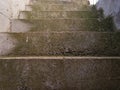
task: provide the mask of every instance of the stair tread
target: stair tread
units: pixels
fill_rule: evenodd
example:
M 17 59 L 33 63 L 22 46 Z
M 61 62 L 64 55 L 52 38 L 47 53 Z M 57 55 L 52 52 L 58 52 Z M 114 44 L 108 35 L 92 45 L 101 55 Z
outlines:
M 24 90 L 23 89 L 25 88 L 26 90 L 51 90 L 55 89 L 60 90 L 104 90 L 119 90 L 120 84 L 120 59 L 118 58 L 100 58 L 82 58 L 78 59 L 78 56 L 76 59 L 76 57 L 72 59 L 67 57 L 56 57 L 59 59 L 57 59 L 53 57 L 31 57 L 26 58 L 22 57 L 21 58 L 17 57 L 16 58 L 12 57 L 13 58 L 9 57 L 7 58 L 3 59 L 0 59 L 0 74 L 1 72 L 0 79 L 1 77 L 0 83 L 2 84 L 0 84 L 4 90 L 16 90 L 16 88 Z M 52 87 L 48 86 L 50 85 L 54 86 Z

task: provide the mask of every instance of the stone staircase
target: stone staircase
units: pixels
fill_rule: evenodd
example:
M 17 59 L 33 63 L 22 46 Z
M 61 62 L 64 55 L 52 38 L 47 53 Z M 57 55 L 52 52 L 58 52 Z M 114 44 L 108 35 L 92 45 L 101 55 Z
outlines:
M 120 90 L 120 58 L 120 33 L 116 32 L 110 32 L 112 31 L 107 29 L 111 26 L 106 27 L 108 28 L 103 27 L 103 24 L 107 24 L 100 21 L 96 12 L 92 10 L 92 8 L 88 5 L 87 0 L 31 0 L 31 2 L 26 6 L 26 10 L 20 11 L 19 18 L 11 20 L 11 32 L 7 33 L 1 33 L 2 35 L 6 35 L 11 38 L 5 38 L 5 42 L 7 42 L 8 52 L 2 54 L 0 60 L 0 69 L 1 67 L 0 75 L 1 79 L 0 80 L 0 89 L 3 90 Z
M 102 27 L 104 23 L 100 23 L 97 13 L 92 11 L 92 8 L 87 4 L 87 0 L 85 4 L 83 5 L 79 3 L 83 1 L 81 0 L 76 1 L 56 0 L 51 1 L 47 0 L 45 1 L 41 0 L 37 0 L 39 1 L 32 1 L 35 3 L 28 5 L 26 5 L 26 10 L 20 12 L 19 19 L 15 19 L 11 20 L 12 24 L 12 29 L 11 31 L 15 33 L 9 33 L 18 41 L 16 47 L 12 52 L 7 55 L 12 56 L 39 56 L 43 55 L 46 56 L 47 55 L 51 56 L 55 55 L 60 56 L 89 56 L 116 56 L 120 55 L 119 38 L 120 37 L 119 33 L 113 32 L 111 32 L 108 30 L 110 26 L 107 28 Z

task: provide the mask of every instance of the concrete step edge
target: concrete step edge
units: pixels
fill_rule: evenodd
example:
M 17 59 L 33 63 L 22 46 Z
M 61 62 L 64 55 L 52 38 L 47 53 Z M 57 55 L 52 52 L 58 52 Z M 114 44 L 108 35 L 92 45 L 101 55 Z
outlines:
M 47 5 L 51 4 L 50 5 L 52 4 L 53 5 L 75 5 L 77 3 L 72 2 L 68 3 L 58 2 L 35 2 L 37 3 L 27 4 L 28 5 L 32 5 L 30 6 L 35 5 L 39 5 L 43 4 Z
M 98 20 L 98 18 L 42 18 L 40 19 L 29 19 L 31 20 L 27 19 L 12 19 L 10 20 L 14 20 L 27 21 L 35 21 L 48 20 L 78 20 L 76 21 L 81 20 Z
M 97 31 L 40 31 L 38 32 L 0 32 L 0 34 L 41 34 L 45 33 L 43 34 L 48 33 L 83 33 L 96 34 L 118 34 L 116 33 L 120 34 L 120 32 L 115 32 L 105 31 L 101 32 Z
M 91 12 L 91 10 L 42 10 L 39 12 L 83 12 L 81 13 L 86 12 Z M 20 11 L 21 13 L 24 12 L 31 13 L 31 11 Z
M 80 60 L 80 59 L 84 60 L 88 59 L 86 60 L 92 60 L 90 59 L 97 60 L 106 60 L 104 59 L 109 60 L 113 60 L 111 59 L 116 60 L 120 60 L 120 56 L 116 57 L 117 56 L 109 56 L 111 57 L 107 56 L 106 57 L 104 56 L 98 56 L 100 57 L 92 56 L 28 56 L 22 57 L 23 56 L 19 57 L 0 57 L 0 60 L 20 60 L 18 59 L 27 60 L 34 60 L 32 59 L 36 60 L 40 59 L 38 60 L 47 60 L 45 59 L 49 60 L 53 59 L 52 60 L 54 59 L 55 60 L 69 60 L 67 59 L 72 60 Z
M 64 3 L 65 2 L 65 4 L 75 3 L 73 2 L 75 1 L 67 2 L 63 1 L 53 0 L 40 0 L 42 1 L 39 0 L 38 3 Z M 35 2 L 35 1 L 34 0 L 34 2 Z M 36 2 L 37 2 L 37 1 L 36 0 Z
M 43 18 L 45 17 L 38 19 L 32 19 L 34 18 L 30 19 L 22 19 L 24 18 L 20 19 L 14 19 L 16 20 L 20 20 L 23 21 L 21 20 L 26 21 L 35 21 L 48 20 L 78 20 L 76 21 L 81 20 L 99 20 L 99 18 Z

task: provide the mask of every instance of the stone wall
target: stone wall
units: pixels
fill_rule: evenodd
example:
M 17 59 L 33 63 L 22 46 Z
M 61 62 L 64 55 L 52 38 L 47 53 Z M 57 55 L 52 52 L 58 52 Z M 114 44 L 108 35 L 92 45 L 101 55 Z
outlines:
M 11 0 L 13 1 L 12 4 L 12 11 L 13 13 L 12 18 L 16 18 L 14 19 L 18 18 L 19 12 L 20 11 L 26 10 L 25 9 L 25 4 L 26 6 L 29 2 L 29 0 Z
M 0 32 L 5 32 L 10 30 L 10 23 L 11 13 L 12 15 L 11 10 L 11 0 L 1 0 L 0 3 Z
M 17 19 L 19 14 L 19 11 L 24 10 L 25 10 L 25 4 L 26 4 L 30 1 L 28 0 L 0 0 L 0 32 L 9 32 L 10 30 L 11 25 L 9 24 L 11 23 L 10 20 L 10 19 L 14 18 Z

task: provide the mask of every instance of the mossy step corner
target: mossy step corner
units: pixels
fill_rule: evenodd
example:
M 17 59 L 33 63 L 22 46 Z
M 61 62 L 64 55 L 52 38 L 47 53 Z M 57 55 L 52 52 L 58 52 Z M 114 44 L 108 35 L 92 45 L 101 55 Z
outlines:
M 4 59 L 0 57 L 0 78 L 1 76 L 0 84 L 0 88 L 4 89 L 5 90 L 23 90 L 23 88 L 26 88 L 28 90 L 112 90 L 116 90 L 120 88 L 120 63 L 120 58 L 116 57 L 47 57 L 43 56 L 45 57 L 7 57 L 9 58 L 5 57 Z M 98 83 L 99 81 L 99 85 Z
M 6 42 L 8 43 L 11 41 L 10 46 L 11 44 L 13 48 L 10 52 L 9 49 L 10 48 L 8 48 L 9 53 L 4 56 L 46 56 L 47 55 L 51 56 L 55 55 L 62 56 L 99 56 L 120 56 L 120 38 L 120 33 L 111 33 L 105 32 L 107 33 L 89 32 L 41 32 L 41 33 L 36 32 L 32 33 L 34 32 L 30 33 L 9 33 L 8 35 L 15 39 L 16 43 L 14 41 L 12 44 L 12 40 L 8 38 L 7 38 L 3 41 L 6 43 Z M 6 44 L 4 45 L 7 47 L 9 47 L 9 45 L 10 44 Z M 0 35 L 2 35 L 1 38 L 5 35 L 1 33 Z M 6 49 L 7 52 L 7 48 Z

